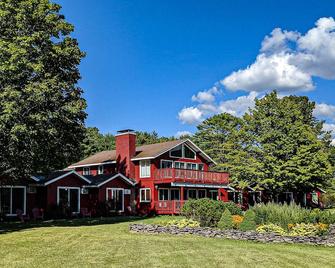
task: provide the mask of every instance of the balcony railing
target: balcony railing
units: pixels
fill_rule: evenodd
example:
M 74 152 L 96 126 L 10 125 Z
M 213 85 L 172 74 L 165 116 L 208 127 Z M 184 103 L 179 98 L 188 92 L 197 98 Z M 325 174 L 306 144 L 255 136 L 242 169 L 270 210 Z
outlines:
M 229 174 L 222 172 L 215 172 L 195 170 L 180 169 L 170 168 L 165 168 L 163 169 L 157 169 L 155 176 L 155 182 L 162 182 L 160 183 L 169 182 L 183 182 L 187 183 L 206 184 L 220 184 L 227 185 L 229 182 Z
M 184 205 L 185 201 L 177 200 L 168 200 L 166 201 L 155 201 L 154 206 L 155 204 L 155 209 L 158 214 L 180 214 L 182 206 Z

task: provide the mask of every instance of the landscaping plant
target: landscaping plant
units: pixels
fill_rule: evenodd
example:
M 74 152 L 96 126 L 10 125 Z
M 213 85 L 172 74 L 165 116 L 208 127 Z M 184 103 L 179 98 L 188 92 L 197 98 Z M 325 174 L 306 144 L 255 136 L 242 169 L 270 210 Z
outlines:
M 240 230 L 245 231 L 255 230 L 257 226 L 256 227 L 255 216 L 256 216 L 254 211 L 252 210 L 247 210 L 245 214 L 244 219 L 240 225 L 239 228 Z
M 201 226 L 212 227 L 216 227 L 223 213 L 226 209 L 230 211 L 231 214 L 239 215 L 243 214 L 242 210 L 235 204 L 231 202 L 224 202 L 216 200 L 212 200 L 207 198 L 192 200 L 188 200 L 184 205 L 182 209 L 182 215 L 189 219 L 192 219 L 199 222 Z
M 234 225 L 233 226 L 232 215 L 231 213 L 227 208 L 223 213 L 219 222 L 218 223 L 218 228 L 223 229 L 233 229 Z

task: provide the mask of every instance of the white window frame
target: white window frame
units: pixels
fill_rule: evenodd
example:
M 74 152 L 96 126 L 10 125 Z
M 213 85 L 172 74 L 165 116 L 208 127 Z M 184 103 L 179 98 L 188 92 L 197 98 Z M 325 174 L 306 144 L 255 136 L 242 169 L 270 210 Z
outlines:
M 203 170 L 199 170 L 199 165 L 203 165 L 204 168 L 204 164 L 202 163 L 187 162 L 183 161 L 174 161 L 173 167 L 175 168 L 176 164 L 175 166 L 175 163 L 182 163 L 184 164 L 184 168 L 183 169 L 192 170 L 205 171 Z M 196 165 L 196 169 L 187 169 L 187 164 L 189 164 Z
M 191 148 L 185 144 L 181 144 L 182 148 L 182 155 L 181 157 L 173 156 L 171 154 L 172 148 L 169 152 L 169 156 L 172 158 L 176 158 L 189 159 L 196 160 L 197 156 L 196 152 Z M 186 157 L 185 156 L 184 148 L 185 146 L 189 149 L 194 153 L 194 158 L 190 158 Z M 175 148 L 179 146 L 181 145 L 176 146 Z
M 62 186 L 58 186 L 57 189 L 57 205 L 59 205 L 59 201 L 60 193 L 59 195 L 60 189 L 74 189 L 78 190 L 78 211 L 72 213 L 80 213 L 81 206 L 80 205 L 81 192 L 80 187 L 70 187 Z M 70 196 L 70 191 L 68 191 L 68 204 L 69 202 L 70 198 L 69 194 Z
M 10 188 L 11 189 L 10 194 L 10 211 L 11 213 L 5 215 L 8 216 L 17 216 L 17 214 L 15 213 L 13 213 L 12 208 L 12 202 L 13 204 L 12 195 L 12 189 L 15 188 L 23 188 L 24 190 L 24 208 L 23 215 L 26 215 L 26 195 L 27 189 L 26 191 L 26 186 L 10 186 L 6 185 L 4 186 L 0 186 L 0 188 Z M 0 201 L 1 203 L 1 199 Z M 1 189 L 0 190 L 1 192 Z
M 195 199 L 198 199 L 198 189 L 193 188 L 189 188 L 188 190 L 187 188 L 187 200 L 191 199 L 189 197 L 189 191 L 195 191 L 196 192 L 196 196 Z
M 91 175 L 91 172 L 90 167 L 83 167 L 83 175 Z
M 169 188 L 169 200 L 174 201 L 180 201 L 181 199 L 180 200 L 181 196 L 181 189 L 179 188 Z M 177 190 L 179 193 L 179 199 L 172 200 L 171 197 L 172 199 L 171 191 L 173 190 Z
M 97 171 L 98 175 L 104 174 L 104 166 L 103 165 L 99 165 L 98 168 L 98 173 Z
M 139 162 L 140 174 L 140 178 L 150 178 L 151 176 L 151 161 L 149 160 L 140 160 Z M 146 168 L 147 169 L 145 173 L 145 175 L 142 169 Z
M 108 201 L 108 191 L 112 191 L 112 195 L 113 194 L 113 190 L 121 190 L 122 192 L 122 210 L 116 211 L 117 212 L 124 212 L 124 197 L 125 193 L 124 188 L 106 188 L 106 201 Z
M 219 191 L 217 190 L 209 190 L 210 198 L 214 200 L 212 197 L 212 193 L 216 193 L 217 195 L 217 199 L 215 200 L 218 200 L 219 196 Z
M 152 193 L 151 192 L 151 188 L 141 188 L 138 190 L 140 190 L 139 194 L 140 202 L 143 203 L 150 203 L 151 201 L 151 197 Z M 143 190 L 145 194 L 144 194 L 145 196 L 145 200 L 142 200 L 142 192 Z M 147 190 L 149 190 L 150 194 L 150 198 L 148 200 L 147 194 Z

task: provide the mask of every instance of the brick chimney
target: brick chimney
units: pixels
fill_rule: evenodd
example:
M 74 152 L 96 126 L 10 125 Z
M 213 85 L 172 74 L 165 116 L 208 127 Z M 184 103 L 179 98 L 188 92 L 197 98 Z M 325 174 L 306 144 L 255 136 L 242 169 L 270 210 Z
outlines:
M 131 158 L 135 156 L 136 150 L 136 134 L 133 130 L 129 129 L 125 129 L 127 130 L 122 130 L 118 131 L 116 136 L 115 137 L 116 147 L 116 151 L 117 171 L 119 172 L 130 178 L 135 178 L 135 166 L 133 162 L 132 163 Z

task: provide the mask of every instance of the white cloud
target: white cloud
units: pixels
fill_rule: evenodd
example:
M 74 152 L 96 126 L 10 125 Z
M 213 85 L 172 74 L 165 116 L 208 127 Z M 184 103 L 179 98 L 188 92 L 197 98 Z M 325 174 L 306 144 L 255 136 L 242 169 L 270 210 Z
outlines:
M 217 95 L 220 91 L 218 87 L 216 86 L 214 86 L 208 90 L 201 91 L 197 93 L 198 94 L 192 96 L 192 101 L 194 101 L 202 103 L 210 103 L 214 101 L 215 99 L 215 95 Z
M 181 122 L 185 124 L 196 124 L 202 121 L 203 119 L 203 112 L 201 111 L 196 107 L 195 107 L 191 106 L 193 107 L 188 107 L 184 108 L 179 112 L 178 117 Z
M 315 76 L 328 79 L 335 79 L 335 20 L 331 18 L 320 18 L 316 23 L 314 27 L 308 31 L 305 35 L 298 32 L 286 31 L 279 28 L 274 29 L 269 36 L 264 38 L 260 52 L 254 63 L 246 68 L 234 72 L 224 78 L 221 82 L 227 89 L 237 91 L 235 90 L 255 91 L 262 92 L 274 90 L 291 92 L 305 90 L 312 90 L 314 87 L 312 79 Z
M 218 108 L 220 112 L 223 112 L 231 114 L 235 116 L 241 116 L 246 112 L 247 112 L 249 108 L 253 108 L 255 104 L 255 99 L 258 95 L 258 93 L 256 92 L 250 92 L 249 95 L 245 96 L 241 96 L 235 99 L 224 101 L 221 102 Z
M 176 138 L 180 138 L 180 137 L 188 135 L 186 136 L 192 136 L 192 133 L 188 131 L 178 131 L 175 135 Z
M 335 124 L 331 124 L 325 123 L 323 126 L 323 130 L 326 131 L 330 131 L 332 135 L 333 139 L 331 144 L 335 146 Z
M 289 63 L 291 57 L 289 54 L 283 53 L 268 56 L 264 54 L 260 54 L 254 63 L 243 70 L 236 71 L 221 81 L 222 84 L 227 88 L 234 91 L 239 90 L 264 92 L 265 91 L 270 91 L 275 89 L 279 91 L 302 90 L 300 89 L 309 90 L 314 88 L 312 80 L 310 76 L 302 71 L 294 65 Z
M 324 104 L 326 103 L 322 103 L 320 104 L 316 104 L 316 106 L 314 112 L 314 116 L 319 117 L 327 118 L 331 119 L 335 121 L 335 107 L 334 105 Z

